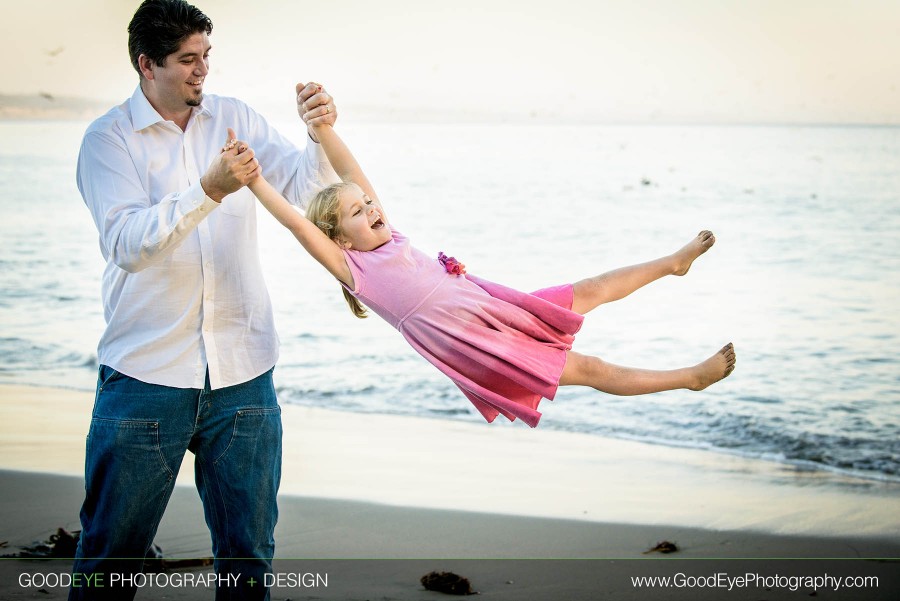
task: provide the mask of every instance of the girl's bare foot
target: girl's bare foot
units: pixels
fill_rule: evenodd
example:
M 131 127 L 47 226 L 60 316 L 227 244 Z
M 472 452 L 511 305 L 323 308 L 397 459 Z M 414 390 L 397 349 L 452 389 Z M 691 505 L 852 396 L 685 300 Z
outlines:
M 696 381 L 696 385 L 688 387 L 692 390 L 699 391 L 724 378 L 734 371 L 736 362 L 736 354 L 733 344 L 729 343 L 718 352 L 710 358 L 694 367 Z
M 690 268 L 694 260 L 712 247 L 715 242 L 715 236 L 711 231 L 705 230 L 699 233 L 694 239 L 678 251 L 672 255 L 674 262 L 674 275 L 682 276 L 686 274 Z

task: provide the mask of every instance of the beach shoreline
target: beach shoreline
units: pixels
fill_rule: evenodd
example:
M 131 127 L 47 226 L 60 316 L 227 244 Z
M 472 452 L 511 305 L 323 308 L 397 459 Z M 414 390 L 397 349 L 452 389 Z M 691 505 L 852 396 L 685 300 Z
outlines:
M 287 496 L 281 498 L 273 574 L 282 583 L 272 589 L 272 599 L 390 599 L 399 601 L 443 598 L 424 590 L 418 579 L 432 571 L 449 571 L 469 579 L 474 589 L 499 600 L 686 599 L 720 599 L 724 591 L 712 586 L 688 586 L 648 589 L 633 585 L 632 578 L 672 577 L 697 578 L 719 575 L 756 574 L 762 579 L 786 578 L 775 586 L 744 584 L 745 594 L 765 594 L 767 600 L 793 599 L 813 593 L 820 599 L 893 599 L 900 586 L 900 543 L 869 536 L 838 538 L 578 521 L 392 506 L 356 501 Z M 6 530 L 2 535 L 8 553 L 51 535 L 59 527 L 76 528 L 83 483 L 79 477 L 0 470 L 0 484 L 7 492 L 0 503 Z M 196 492 L 179 485 L 173 495 L 155 540 L 167 559 L 209 558 L 209 538 Z M 45 584 L 70 572 L 71 560 L 34 560 L 0 559 L 0 599 L 65 599 L 65 586 L 27 586 L 31 581 Z M 212 599 L 212 587 L 184 587 L 183 580 L 211 574 L 209 567 L 166 570 L 138 592 L 138 599 Z M 862 590 L 816 590 L 800 579 L 826 576 L 869 582 Z M 678 552 L 668 555 L 646 552 L 663 537 L 677 544 Z M 328 585 L 312 589 L 296 580 L 309 575 L 323 576 Z
M 677 524 L 689 527 L 759 531 L 775 534 L 876 536 L 900 541 L 900 484 L 803 469 L 764 460 L 587 435 L 521 427 L 517 424 L 476 424 L 416 417 L 357 414 L 283 404 L 284 452 L 281 495 L 351 500 L 398 506 L 632 524 Z M 78 476 L 83 476 L 84 440 L 89 426 L 93 394 L 58 388 L 0 385 L 0 403 L 5 417 L 0 425 L 0 469 Z M 187 453 L 177 484 L 193 488 L 192 456 Z
M 297 599 L 300 594 L 325 599 L 429 599 L 418 578 L 431 570 L 453 571 L 469 578 L 476 589 L 497 599 L 707 599 L 720 598 L 718 589 L 676 588 L 641 591 L 630 577 L 753 571 L 763 574 L 838 574 L 844 577 L 876 577 L 878 584 L 860 592 L 814 590 L 821 599 L 889 599 L 899 589 L 900 523 L 894 484 L 856 481 L 827 474 L 789 473 L 780 466 L 733 457 L 555 432 L 380 415 L 358 415 L 289 405 L 282 408 L 285 428 L 283 481 L 274 568 L 278 574 L 327 573 L 332 579 L 326 590 L 306 590 L 292 579 L 273 589 L 273 599 Z M 59 528 L 79 530 L 78 512 L 83 495 L 82 464 L 93 395 L 79 391 L 0 385 L 0 489 L 6 554 L 47 538 Z M 168 558 L 208 557 L 210 544 L 188 457 L 155 541 Z M 65 599 L 63 588 L 22 587 L 22 573 L 65 573 L 70 561 L 37 562 L 8 559 L 0 561 L 0 597 L 7 599 Z M 213 593 L 205 588 L 173 591 L 171 586 L 139 591 L 138 599 L 209 599 Z M 675 542 L 679 550 L 670 556 L 646 552 L 660 541 Z M 769 588 L 766 599 L 795 599 L 798 589 Z

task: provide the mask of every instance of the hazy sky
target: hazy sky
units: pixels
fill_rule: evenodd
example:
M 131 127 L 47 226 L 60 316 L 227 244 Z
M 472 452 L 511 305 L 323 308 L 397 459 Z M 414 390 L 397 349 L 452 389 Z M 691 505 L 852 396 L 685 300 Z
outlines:
M 815 122 L 900 123 L 900 0 L 629 0 L 613 1 L 401 0 L 197 0 L 214 23 L 211 73 L 205 91 L 238 96 L 263 109 L 275 107 L 290 114 L 294 82 L 314 79 L 326 85 L 344 114 L 382 112 L 401 118 L 419 111 L 465 110 L 502 116 L 566 120 L 686 122 Z M 11 54 L 1 65 L 0 94 L 44 93 L 118 101 L 130 95 L 138 79 L 127 58 L 125 28 L 139 0 L 87 0 L 53 3 L 2 0 L 0 34 Z

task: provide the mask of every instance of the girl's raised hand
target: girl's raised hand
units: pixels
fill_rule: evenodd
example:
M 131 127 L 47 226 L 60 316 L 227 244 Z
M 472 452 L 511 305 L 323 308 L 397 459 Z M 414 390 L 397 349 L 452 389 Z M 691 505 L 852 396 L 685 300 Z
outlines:
M 228 135 L 228 139 L 223 147 L 221 151 L 223 154 L 231 151 L 237 149 L 235 155 L 241 154 L 248 149 L 248 145 L 244 142 L 238 140 L 233 129 L 227 127 Z
M 319 141 L 314 132 L 319 128 L 326 125 L 331 126 L 335 124 L 337 116 L 337 110 L 332 97 L 325 90 L 321 84 L 311 82 L 306 84 L 298 83 L 296 87 L 297 95 L 297 110 L 303 121 L 307 124 L 310 134 L 317 143 Z

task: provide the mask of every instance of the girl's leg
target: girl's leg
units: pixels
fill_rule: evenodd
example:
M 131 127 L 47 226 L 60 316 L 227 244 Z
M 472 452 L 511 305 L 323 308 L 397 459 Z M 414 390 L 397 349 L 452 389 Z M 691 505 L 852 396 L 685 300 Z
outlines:
M 729 375 L 735 369 L 736 357 L 733 344 L 729 343 L 714 355 L 701 363 L 691 367 L 671 370 L 652 370 L 624 367 L 608 363 L 596 357 L 587 356 L 571 351 L 567 352 L 567 361 L 560 379 L 560 385 L 580 385 L 589 386 L 606 393 L 622 396 L 639 395 L 683 388 L 693 390 L 701 390 Z
M 708 250 L 716 242 L 712 232 L 703 230 L 693 240 L 676 252 L 668 256 L 644 263 L 618 269 L 574 283 L 574 298 L 572 310 L 580 314 L 585 314 L 600 305 L 618 300 L 627 296 L 636 290 L 667 275 L 683 275 L 687 273 L 695 259 Z

